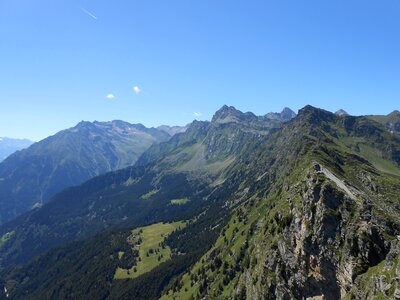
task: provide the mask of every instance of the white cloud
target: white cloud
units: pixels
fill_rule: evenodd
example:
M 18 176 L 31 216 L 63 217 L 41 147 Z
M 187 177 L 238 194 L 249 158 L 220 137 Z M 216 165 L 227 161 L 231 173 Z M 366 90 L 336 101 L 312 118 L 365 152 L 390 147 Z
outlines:
M 195 117 L 199 117 L 203 115 L 202 114 L 201 112 L 193 112 L 193 114 Z
M 140 90 L 139 86 L 135 86 L 134 85 L 133 90 L 136 94 L 139 94 L 141 92 L 141 88 Z
M 97 17 L 95 15 L 83 8 L 81 8 L 82 11 L 89 16 L 96 20 L 97 20 Z
M 114 94 L 110 93 L 111 94 L 106 95 L 106 98 L 111 100 L 115 98 Z

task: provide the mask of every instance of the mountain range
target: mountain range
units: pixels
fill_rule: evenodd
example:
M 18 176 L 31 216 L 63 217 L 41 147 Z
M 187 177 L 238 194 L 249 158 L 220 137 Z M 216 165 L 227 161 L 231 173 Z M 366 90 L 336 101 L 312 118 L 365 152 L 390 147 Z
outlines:
M 5 288 L 0 297 L 7 299 L 338 299 L 395 299 L 400 296 L 400 141 L 399 133 L 400 115 L 397 111 L 385 116 L 351 116 L 346 113 L 336 114 L 307 105 L 296 114 L 290 110 L 258 116 L 250 112 L 244 113 L 231 106 L 223 106 L 210 121 L 193 121 L 185 131 L 159 142 L 155 142 L 126 168 L 106 173 L 64 190 L 53 196 L 41 207 L 31 210 L 0 226 L 0 284 Z
M 16 139 L 4 137 L 0 137 L 0 162 L 2 161 L 10 155 L 19 150 L 21 150 L 30 146 L 33 142 L 27 139 Z
M 28 210 L 41 205 L 53 196 L 67 187 L 77 185 L 91 178 L 104 173 L 126 167 L 135 163 L 139 156 L 153 144 L 168 140 L 172 136 L 165 131 L 153 128 L 147 128 L 140 124 L 131 124 L 121 121 L 114 121 L 110 122 L 81 122 L 72 128 L 64 130 L 39 142 L 35 143 L 28 148 L 13 154 L 0 163 L 0 224 L 12 219 Z

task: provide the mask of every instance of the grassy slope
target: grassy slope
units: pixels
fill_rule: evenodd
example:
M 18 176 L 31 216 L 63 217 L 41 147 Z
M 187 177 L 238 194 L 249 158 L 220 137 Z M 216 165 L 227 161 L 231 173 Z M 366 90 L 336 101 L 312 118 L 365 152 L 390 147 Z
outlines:
M 360 145 L 360 154 L 370 162 L 379 170 L 386 173 L 394 175 L 400 176 L 400 169 L 395 166 L 391 161 L 383 158 L 379 151 L 373 148 L 366 145 L 362 145 L 361 147 Z
M 171 257 L 171 249 L 167 246 L 161 247 L 160 245 L 166 238 L 166 237 L 176 229 L 185 227 L 185 222 L 175 222 L 173 223 L 159 223 L 139 228 L 132 231 L 132 235 L 137 235 L 141 237 L 142 243 L 133 248 L 139 250 L 139 256 L 140 258 L 136 266 L 134 266 L 129 270 L 118 267 L 115 273 L 115 279 L 135 278 L 150 271 L 162 263 L 170 259 Z M 150 248 L 154 250 L 154 253 L 149 253 Z M 120 259 L 124 253 L 119 253 L 119 257 Z
M 184 274 L 181 280 L 181 285 L 179 291 L 175 291 L 171 290 L 161 297 L 161 300 L 176 299 L 193 299 L 197 297 L 200 287 L 202 283 L 199 279 L 205 274 L 213 281 L 211 289 L 218 290 L 222 288 L 221 293 L 212 295 L 216 299 L 227 299 L 234 288 L 238 281 L 238 276 L 234 276 L 229 282 L 224 282 L 225 276 L 221 274 L 220 269 L 224 275 L 235 263 L 234 257 L 244 250 L 243 246 L 248 238 L 251 225 L 256 222 L 260 215 L 265 213 L 265 207 L 259 207 L 259 209 L 251 211 L 244 210 L 240 210 L 234 215 L 230 221 L 224 228 L 221 235 L 216 242 L 214 247 L 203 256 L 192 268 L 188 273 Z M 216 249 L 220 249 L 227 245 L 228 243 L 232 245 L 227 255 L 219 261 L 212 262 L 214 255 Z M 207 264 L 208 260 L 213 266 Z
M 171 204 L 174 205 L 182 205 L 187 203 L 191 201 L 190 200 L 189 198 L 182 198 L 178 199 L 175 199 L 171 200 Z
M 222 230 L 221 234 L 211 249 L 186 273 L 182 277 L 177 288 L 169 290 L 160 298 L 161 300 L 190 299 L 201 299 L 202 286 L 207 289 L 213 292 L 207 296 L 213 299 L 231 299 L 233 294 L 239 283 L 239 278 L 241 274 L 238 270 L 238 264 L 242 265 L 240 270 L 254 268 L 258 263 L 257 258 L 254 252 L 260 253 L 264 250 L 260 248 L 266 242 L 270 245 L 276 245 L 281 238 L 280 234 L 287 219 L 291 219 L 291 211 L 287 201 L 279 201 L 286 196 L 279 193 L 273 195 L 266 201 L 259 201 L 254 198 L 238 208 L 228 223 Z M 255 234 L 256 226 L 260 228 L 265 226 L 269 227 L 269 232 L 262 235 Z M 305 175 L 298 171 L 303 168 L 298 168 L 296 172 L 291 174 L 290 178 L 303 178 Z M 306 165 L 310 163 L 312 159 L 306 159 L 301 165 Z M 252 277 L 257 278 L 258 273 L 254 272 Z M 256 284 L 258 280 L 254 279 Z M 206 287 L 205 282 L 208 282 Z

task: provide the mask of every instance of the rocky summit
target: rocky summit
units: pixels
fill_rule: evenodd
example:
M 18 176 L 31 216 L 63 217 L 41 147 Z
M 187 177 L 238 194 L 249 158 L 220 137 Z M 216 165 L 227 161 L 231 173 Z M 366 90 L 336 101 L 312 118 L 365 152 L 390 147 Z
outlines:
M 307 106 L 295 113 L 289 109 L 261 116 L 242 112 L 231 106 L 223 106 L 210 121 L 193 121 L 186 129 L 163 142 L 154 143 L 144 152 L 133 166 L 103 174 L 53 196 L 48 203 L 0 226 L 0 270 L 3 298 L 12 299 L 359 299 L 398 299 L 400 294 L 400 138 L 397 133 L 398 111 L 385 116 L 352 116 Z M 116 125 L 115 130 L 120 133 L 130 129 Z

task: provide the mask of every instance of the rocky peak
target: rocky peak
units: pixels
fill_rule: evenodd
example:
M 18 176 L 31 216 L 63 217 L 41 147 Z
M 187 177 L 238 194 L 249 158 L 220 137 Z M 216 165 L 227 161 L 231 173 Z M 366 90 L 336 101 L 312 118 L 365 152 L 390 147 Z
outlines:
M 244 113 L 236 109 L 235 107 L 225 105 L 215 113 L 212 119 L 212 123 L 217 123 L 221 124 L 226 123 L 235 123 L 241 121 L 246 121 L 258 119 L 257 118 L 253 113 L 249 112 Z
M 78 128 L 82 128 L 90 126 L 94 125 L 93 124 L 92 122 L 81 120 L 83 121 L 81 121 L 74 127 Z
M 285 107 L 280 114 L 281 119 L 284 121 L 288 121 L 296 117 L 296 113 L 294 111 L 287 107 Z
M 389 116 L 398 117 L 400 117 L 400 111 L 396 110 L 395 110 L 389 114 Z
M 349 116 L 349 115 L 345 110 L 341 109 L 340 109 L 334 113 L 337 115 L 340 116 Z
M 75 126 L 73 128 L 61 131 L 62 132 L 65 134 L 67 134 L 71 132 L 77 133 L 90 132 L 94 130 L 97 130 L 98 126 L 97 126 L 96 122 L 85 121 L 81 121 Z
M 311 125 L 309 124 L 316 125 L 321 124 L 325 122 L 334 122 L 335 118 L 337 118 L 337 116 L 333 113 L 322 109 L 316 108 L 310 105 L 308 105 L 301 109 L 300 109 L 297 116 L 298 121 L 299 123 Z
M 271 112 L 265 115 L 265 118 L 272 120 L 278 120 L 284 122 L 288 121 L 296 117 L 296 113 L 289 108 L 287 107 L 285 107 L 282 111 L 281 113 L 275 113 Z

